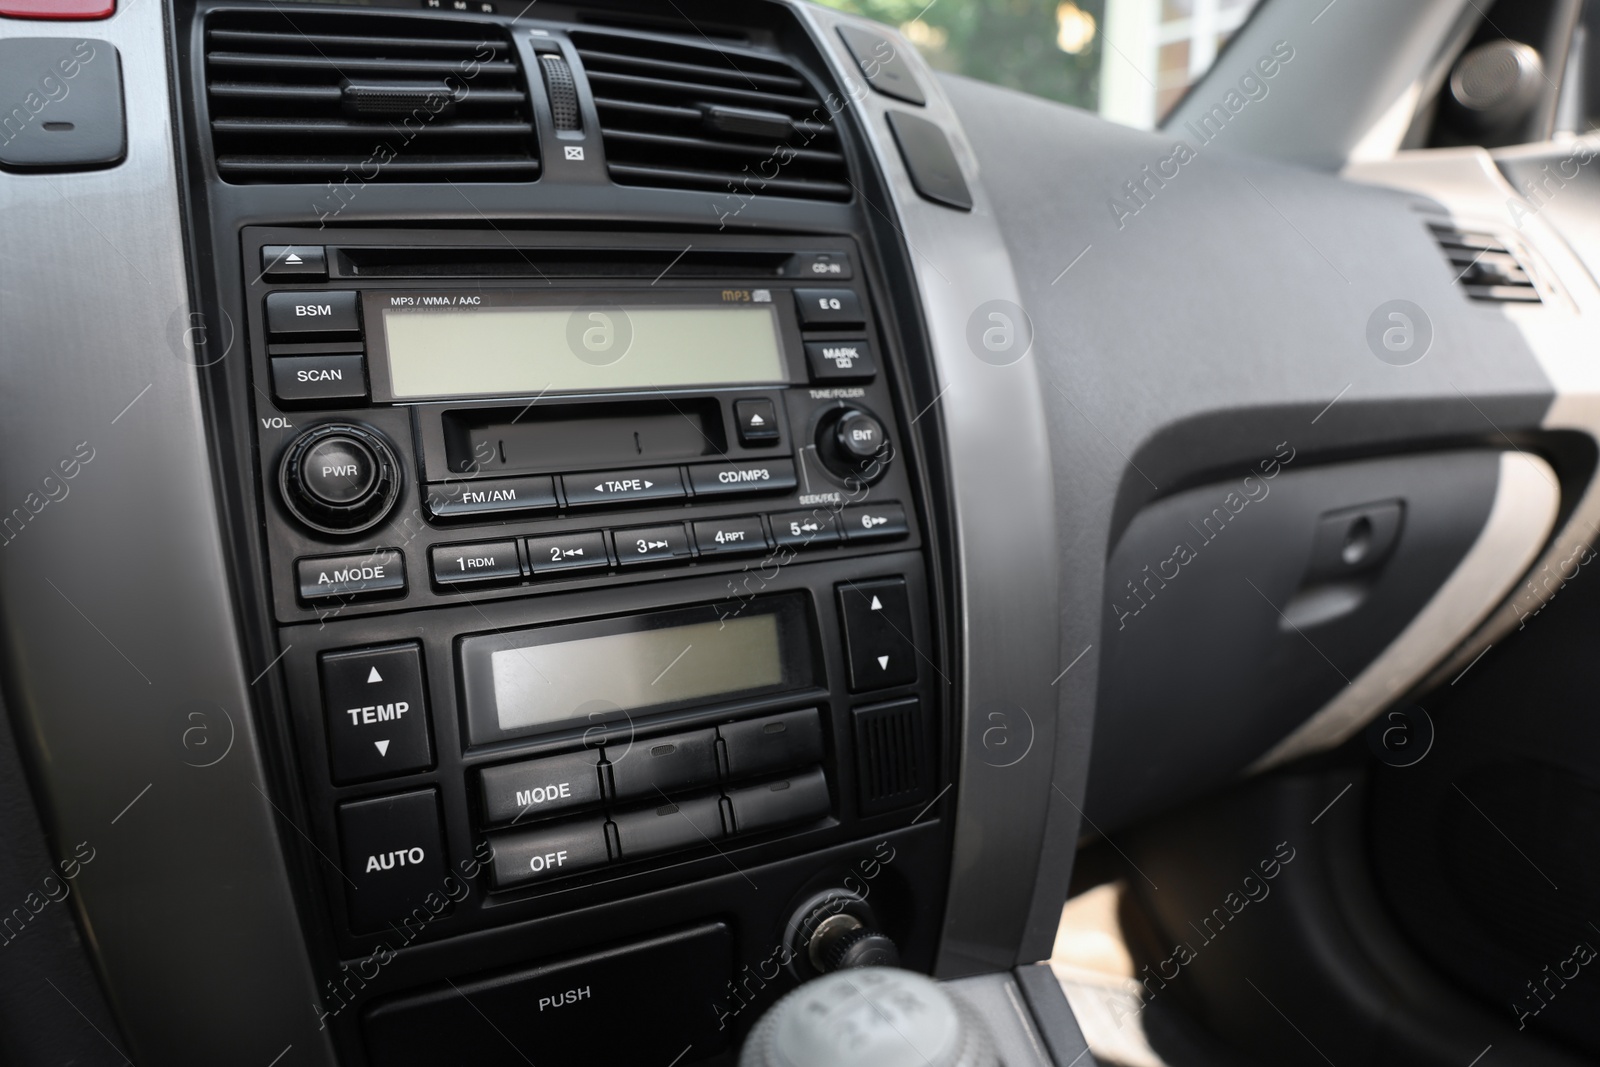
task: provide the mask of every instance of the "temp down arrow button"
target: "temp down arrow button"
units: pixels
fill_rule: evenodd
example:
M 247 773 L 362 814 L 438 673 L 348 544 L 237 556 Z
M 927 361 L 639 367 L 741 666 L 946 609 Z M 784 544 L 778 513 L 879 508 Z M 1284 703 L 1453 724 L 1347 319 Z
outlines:
M 325 652 L 320 657 L 321 686 L 333 781 L 340 785 L 427 769 L 433 765 L 427 696 L 420 645 L 408 643 Z
M 914 641 L 916 630 L 913 624 L 907 585 L 903 578 L 894 577 L 845 582 L 835 586 L 845 639 L 851 690 L 857 692 L 913 683 L 917 678 L 920 655 Z

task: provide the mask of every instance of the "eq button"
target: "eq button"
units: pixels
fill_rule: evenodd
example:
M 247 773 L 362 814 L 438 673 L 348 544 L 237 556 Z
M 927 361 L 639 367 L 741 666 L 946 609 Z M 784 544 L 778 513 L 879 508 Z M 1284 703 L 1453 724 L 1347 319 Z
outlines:
M 419 645 L 407 644 L 324 653 L 320 662 L 324 712 L 328 729 L 333 779 L 339 784 L 426 769 L 432 764 L 427 702 Z
M 795 289 L 794 294 L 802 327 L 843 327 L 864 325 L 865 319 L 860 300 L 855 291 L 847 288 L 835 289 Z

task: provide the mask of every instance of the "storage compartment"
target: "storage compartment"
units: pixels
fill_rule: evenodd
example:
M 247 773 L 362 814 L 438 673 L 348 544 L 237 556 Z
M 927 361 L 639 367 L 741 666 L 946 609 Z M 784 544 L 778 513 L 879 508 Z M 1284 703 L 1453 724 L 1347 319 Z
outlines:
M 733 939 L 725 924 L 715 923 L 569 960 L 488 976 L 458 980 L 422 993 L 404 995 L 379 1003 L 366 1014 L 364 1028 L 373 1067 L 412 1065 L 492 1067 L 586 1067 L 593 1064 L 697 1063 L 725 1048 L 728 1031 L 721 1027 L 716 1004 L 725 999 L 732 970 Z

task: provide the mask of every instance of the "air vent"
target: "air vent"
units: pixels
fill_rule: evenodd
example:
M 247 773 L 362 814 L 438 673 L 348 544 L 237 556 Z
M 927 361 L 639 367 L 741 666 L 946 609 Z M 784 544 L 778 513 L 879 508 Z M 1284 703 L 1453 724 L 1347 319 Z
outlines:
M 231 12 L 212 17 L 206 29 L 206 73 L 213 145 L 219 175 L 232 183 L 532 181 L 540 172 L 528 98 L 512 44 L 500 27 L 451 20 L 295 12 Z
M 788 61 L 715 47 L 591 29 L 572 33 L 595 98 L 611 177 L 620 184 L 704 190 L 749 196 L 762 194 L 845 201 L 852 192 L 833 114 Z
M 854 710 L 858 787 L 863 811 L 870 813 L 889 809 L 913 802 L 927 792 L 928 776 L 923 757 L 924 750 L 920 703 L 914 699 Z
M 1541 298 L 1525 266 L 1502 240 L 1488 233 L 1467 231 L 1439 224 L 1430 224 L 1430 229 L 1448 258 L 1457 280 L 1471 299 L 1494 302 L 1541 302 Z

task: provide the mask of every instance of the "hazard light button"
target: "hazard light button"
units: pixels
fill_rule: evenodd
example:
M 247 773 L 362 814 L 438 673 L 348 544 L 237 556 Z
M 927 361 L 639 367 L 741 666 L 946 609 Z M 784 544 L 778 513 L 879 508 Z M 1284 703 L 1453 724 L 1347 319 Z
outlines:
M 429 768 L 433 762 L 420 646 L 413 643 L 322 653 L 320 665 L 324 713 L 327 725 L 333 780 L 337 784 L 382 778 Z

